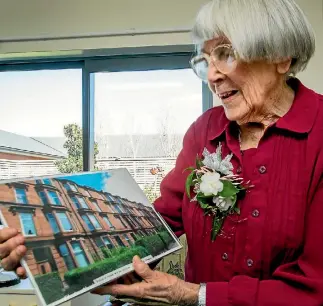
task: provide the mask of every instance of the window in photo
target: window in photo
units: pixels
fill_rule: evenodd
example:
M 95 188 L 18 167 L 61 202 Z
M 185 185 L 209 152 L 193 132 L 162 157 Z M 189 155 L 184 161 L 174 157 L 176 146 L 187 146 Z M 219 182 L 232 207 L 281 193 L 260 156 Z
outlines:
M 26 194 L 26 190 L 22 188 L 15 188 L 16 200 L 17 203 L 24 204 L 28 204 L 27 196 Z
M 23 235 L 28 237 L 29 236 L 35 236 L 37 235 L 35 226 L 33 218 L 33 214 L 29 213 L 20 213 L 20 219 L 22 227 Z
M 71 223 L 66 213 L 60 212 L 61 213 L 56 213 L 57 216 L 62 228 L 64 232 L 68 232 L 73 231 L 73 228 Z

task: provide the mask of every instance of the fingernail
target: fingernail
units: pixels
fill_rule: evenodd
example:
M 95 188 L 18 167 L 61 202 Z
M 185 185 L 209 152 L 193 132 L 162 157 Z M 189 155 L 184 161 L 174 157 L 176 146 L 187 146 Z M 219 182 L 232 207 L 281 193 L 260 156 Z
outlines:
M 138 255 L 136 255 L 133 257 L 133 261 L 134 263 L 137 262 L 137 263 L 140 262 L 140 259 Z

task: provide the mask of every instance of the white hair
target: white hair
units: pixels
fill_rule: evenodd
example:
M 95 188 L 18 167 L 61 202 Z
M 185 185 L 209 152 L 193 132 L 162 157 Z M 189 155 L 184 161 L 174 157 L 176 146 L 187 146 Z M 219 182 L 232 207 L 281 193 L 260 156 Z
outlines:
M 312 27 L 303 12 L 294 0 L 213 0 L 204 5 L 198 13 L 195 24 L 192 31 L 193 39 L 199 52 L 205 42 L 212 39 L 220 37 L 224 37 L 228 39 L 236 50 L 243 61 L 249 62 L 259 60 L 266 60 L 271 62 L 275 62 L 280 59 L 293 58 L 292 63 L 289 73 L 295 75 L 299 72 L 305 69 L 310 59 L 314 55 L 315 49 L 315 35 Z

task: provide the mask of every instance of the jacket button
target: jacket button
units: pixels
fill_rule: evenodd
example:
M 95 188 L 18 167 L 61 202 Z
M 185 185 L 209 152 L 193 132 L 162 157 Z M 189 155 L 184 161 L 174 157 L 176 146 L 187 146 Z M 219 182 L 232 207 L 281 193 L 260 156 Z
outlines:
M 228 254 L 227 253 L 223 253 L 222 258 L 222 260 L 227 261 L 228 259 Z
M 237 174 L 241 174 L 242 173 L 242 169 L 241 166 L 239 166 L 236 171 Z
M 260 166 L 259 168 L 259 172 L 262 174 L 266 173 L 267 171 L 266 167 L 264 166 Z
M 247 265 L 248 267 L 252 267 L 254 263 L 252 259 L 248 259 L 247 261 Z
M 252 216 L 256 218 L 259 217 L 260 213 L 257 209 L 256 209 L 252 211 Z

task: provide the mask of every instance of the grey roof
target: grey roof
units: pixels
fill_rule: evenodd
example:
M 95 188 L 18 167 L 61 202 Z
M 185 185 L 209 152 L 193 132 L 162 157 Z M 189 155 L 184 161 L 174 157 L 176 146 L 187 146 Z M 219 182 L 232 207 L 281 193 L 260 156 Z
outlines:
M 182 141 L 183 135 L 178 134 L 168 135 L 149 134 L 147 135 L 106 135 L 96 139 L 99 145 L 99 158 L 137 158 L 160 157 L 176 157 L 178 154 L 182 146 Z M 63 148 L 64 142 L 64 138 L 37 137 L 36 139 L 56 148 L 61 151 L 66 153 L 66 149 Z
M 21 135 L 2 130 L 0 130 L 0 151 L 12 152 L 12 153 L 16 152 L 29 154 L 34 155 L 39 155 L 54 158 L 60 158 L 65 156 L 65 153 L 61 151 L 54 148 L 47 143 L 43 143 L 39 140 Z

